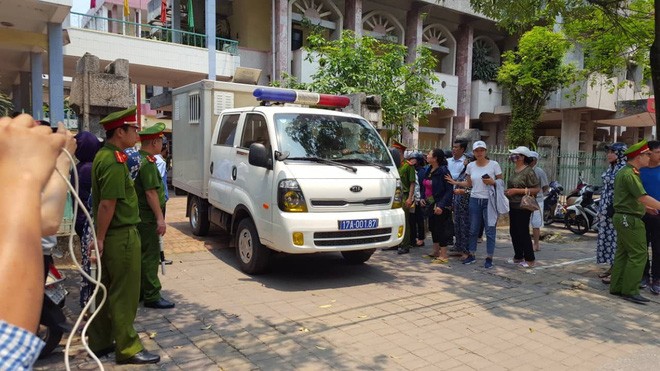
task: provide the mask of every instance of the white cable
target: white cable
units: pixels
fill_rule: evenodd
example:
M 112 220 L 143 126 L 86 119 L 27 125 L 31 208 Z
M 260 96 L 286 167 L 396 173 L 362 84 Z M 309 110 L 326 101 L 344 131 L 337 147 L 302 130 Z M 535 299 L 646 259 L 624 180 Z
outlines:
M 87 353 L 94 359 L 100 370 L 104 370 L 102 363 L 89 347 L 86 338 L 86 333 L 89 326 L 98 313 L 98 309 L 102 307 L 106 300 L 107 296 L 107 289 L 101 282 L 87 274 L 76 259 L 73 244 L 73 233 L 71 233 L 69 239 L 69 251 L 73 262 L 84 277 L 96 286 L 90 298 L 78 317 L 76 322 L 70 333 L 65 347 L 64 358 L 66 370 L 70 371 L 69 354 L 71 343 L 74 335 L 77 331 L 82 321 L 84 314 L 88 311 L 95 299 L 100 288 L 103 292 L 101 301 L 96 309 L 92 311 L 81 333 L 81 341 Z M 91 228 L 94 246 L 97 246 L 97 238 L 92 218 L 78 194 L 78 175 L 74 160 L 69 152 L 64 149 L 62 151 L 68 156 L 71 162 L 74 177 L 75 187 L 70 183 L 68 177 L 64 176 L 57 168 L 55 170 L 65 182 L 71 194 L 75 201 L 73 208 L 73 222 L 75 223 L 79 204 Z M 96 257 L 97 271 L 97 277 L 100 277 L 102 272 L 100 256 L 97 247 L 94 251 Z

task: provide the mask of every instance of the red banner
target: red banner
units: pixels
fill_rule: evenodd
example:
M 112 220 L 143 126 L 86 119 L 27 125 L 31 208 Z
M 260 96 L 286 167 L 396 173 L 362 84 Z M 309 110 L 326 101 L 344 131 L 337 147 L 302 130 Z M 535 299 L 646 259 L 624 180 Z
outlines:
M 167 17 L 167 0 L 161 0 L 161 21 L 164 27 L 166 25 Z
M 656 112 L 655 105 L 655 98 L 648 98 L 647 101 L 647 111 L 651 113 L 655 113 Z

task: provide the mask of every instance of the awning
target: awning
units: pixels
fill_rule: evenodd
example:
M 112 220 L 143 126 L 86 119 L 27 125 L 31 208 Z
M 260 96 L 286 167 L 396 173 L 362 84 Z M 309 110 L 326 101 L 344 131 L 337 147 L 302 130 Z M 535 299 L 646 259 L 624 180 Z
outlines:
M 656 125 L 655 114 L 648 112 L 641 113 L 614 119 L 609 119 L 597 120 L 593 121 L 598 124 L 613 126 L 630 127 L 652 127 Z

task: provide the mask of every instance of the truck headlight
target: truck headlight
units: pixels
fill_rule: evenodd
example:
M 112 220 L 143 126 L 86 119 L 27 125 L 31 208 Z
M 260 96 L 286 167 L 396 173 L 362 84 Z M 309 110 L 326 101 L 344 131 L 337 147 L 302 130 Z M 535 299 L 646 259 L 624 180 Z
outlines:
M 281 210 L 287 212 L 308 212 L 304 196 L 297 181 L 294 179 L 282 179 L 278 185 L 278 205 Z
M 397 179 L 396 183 L 396 187 L 393 200 L 392 209 L 401 208 L 402 206 L 402 184 L 400 179 Z

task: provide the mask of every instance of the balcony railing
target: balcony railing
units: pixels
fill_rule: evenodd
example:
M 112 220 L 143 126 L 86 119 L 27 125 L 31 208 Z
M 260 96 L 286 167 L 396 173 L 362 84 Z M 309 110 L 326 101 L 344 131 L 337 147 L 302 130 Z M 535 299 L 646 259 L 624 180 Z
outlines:
M 123 35 L 131 37 L 168 42 L 195 47 L 206 48 L 206 35 L 180 30 L 155 26 L 149 24 L 132 22 L 123 20 L 71 12 L 70 15 L 70 27 L 86 29 Z M 216 50 L 226 52 L 232 55 L 238 55 L 238 42 L 233 40 L 216 37 Z

